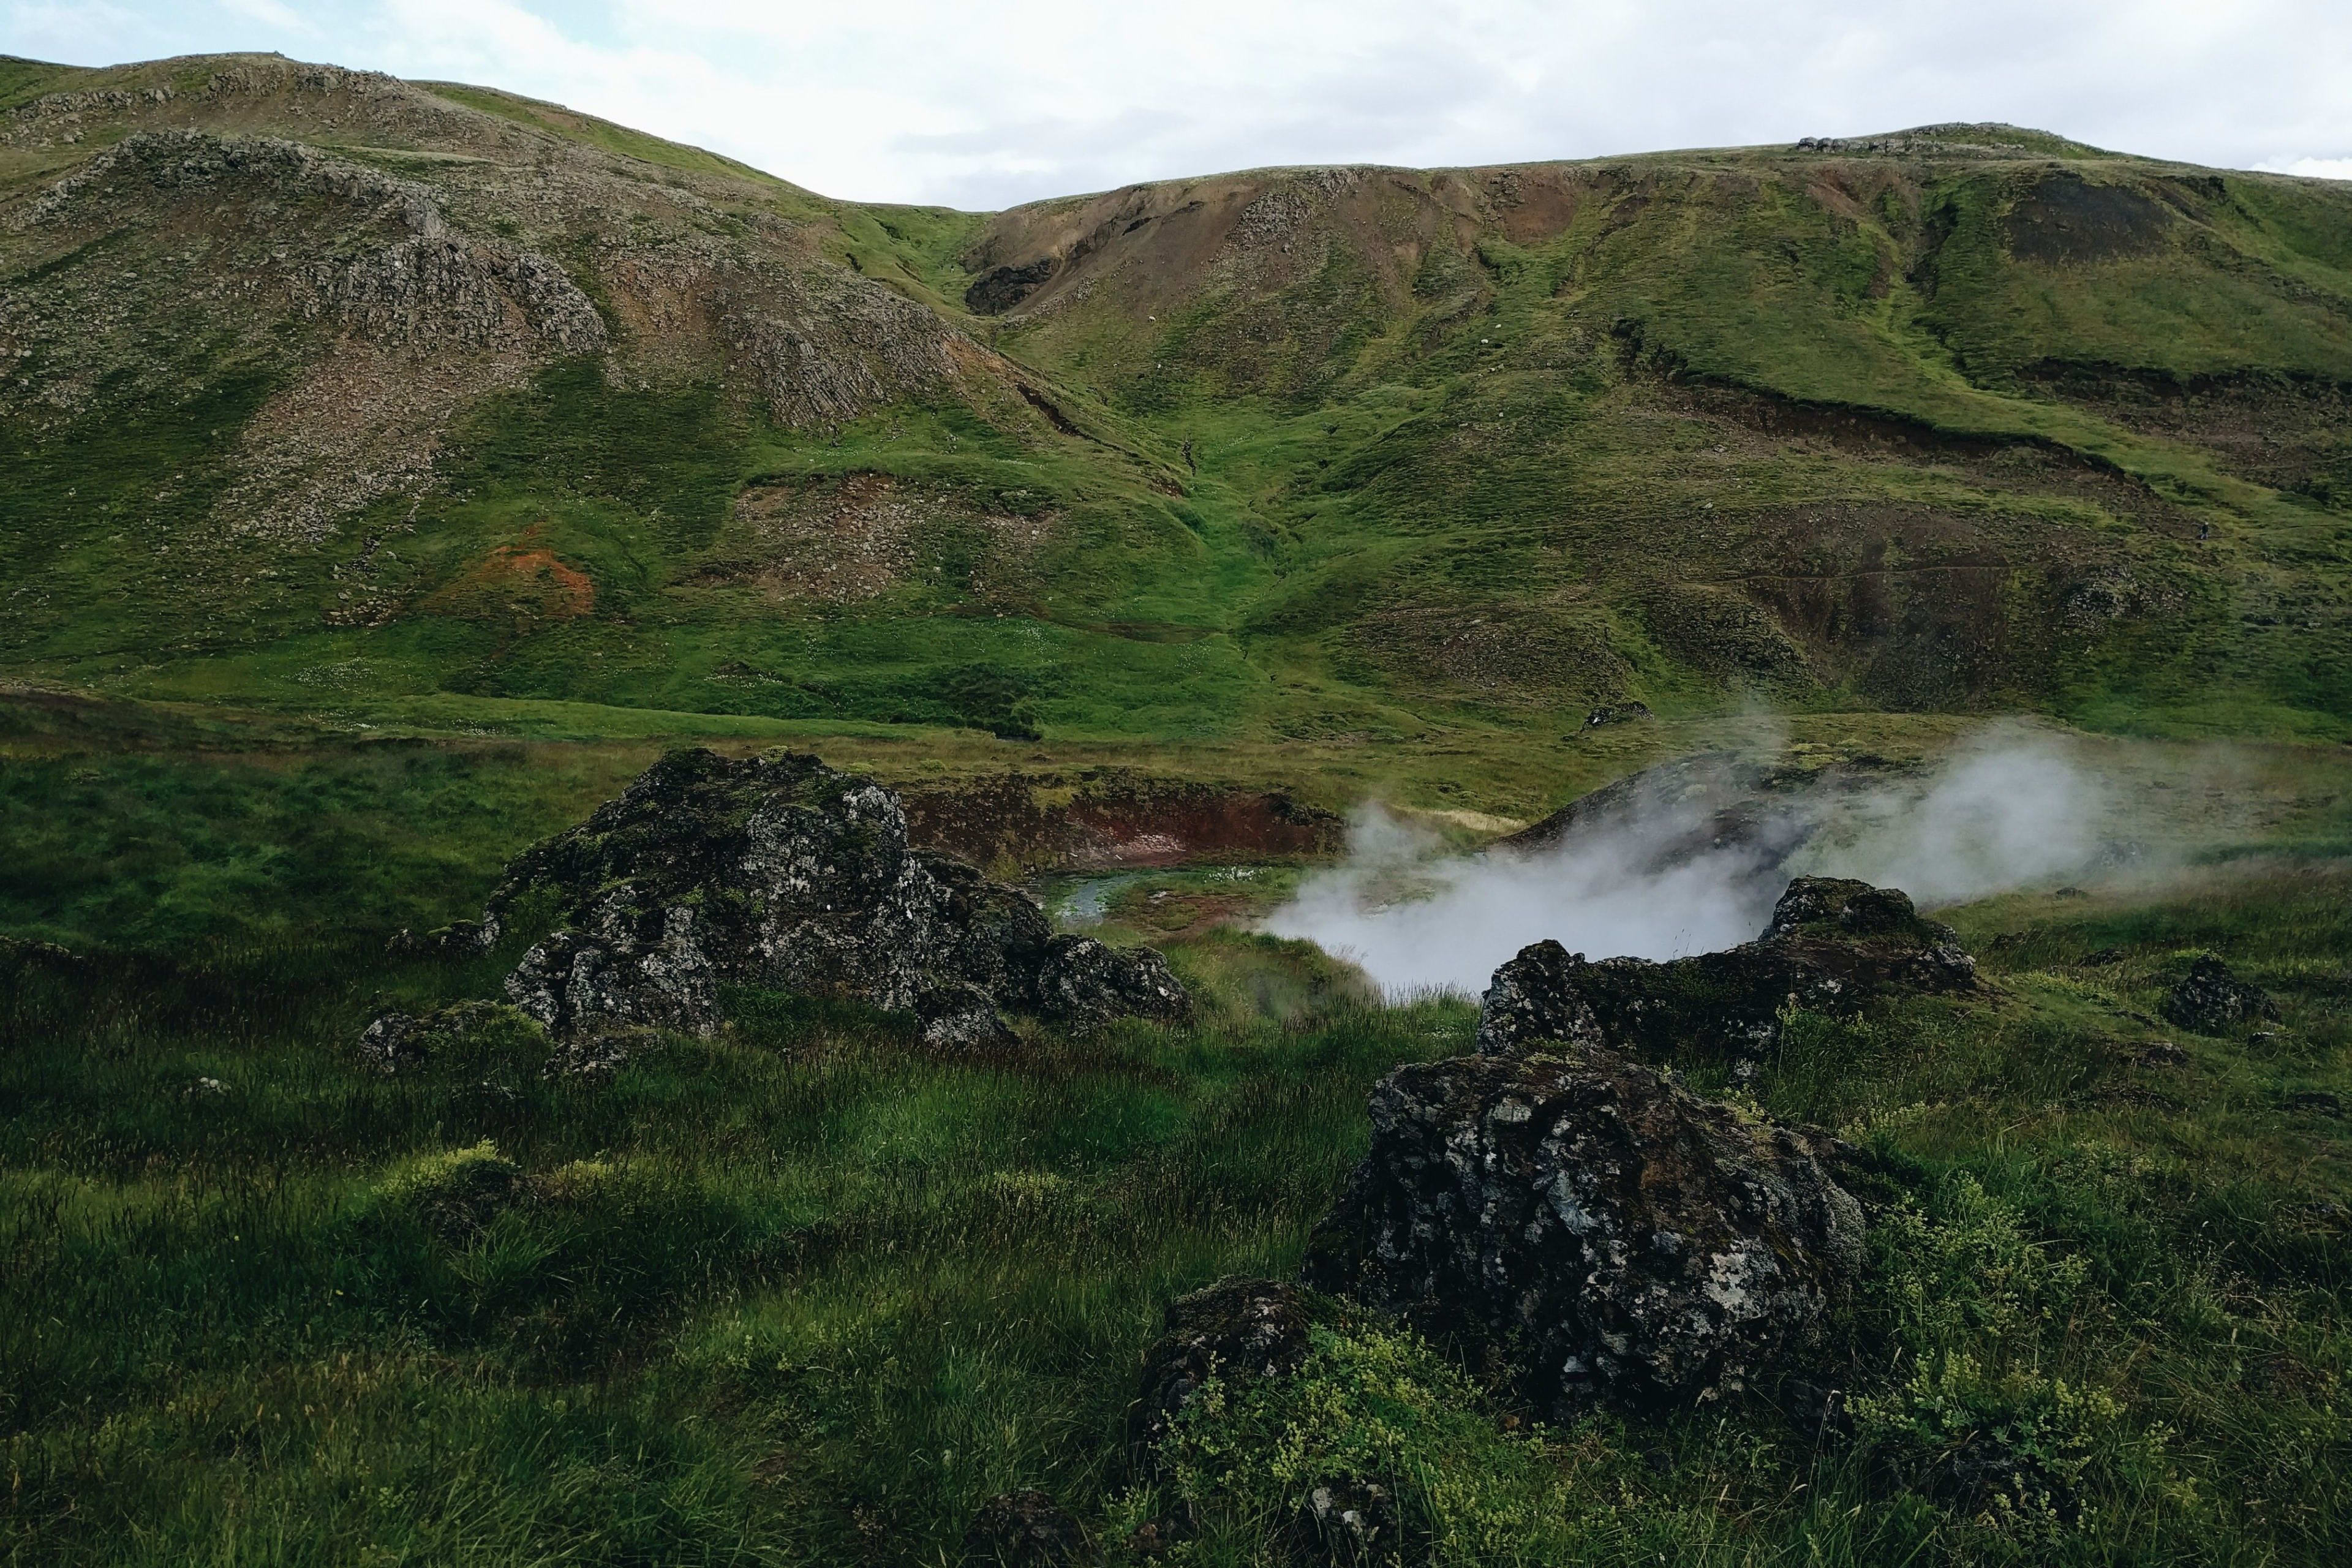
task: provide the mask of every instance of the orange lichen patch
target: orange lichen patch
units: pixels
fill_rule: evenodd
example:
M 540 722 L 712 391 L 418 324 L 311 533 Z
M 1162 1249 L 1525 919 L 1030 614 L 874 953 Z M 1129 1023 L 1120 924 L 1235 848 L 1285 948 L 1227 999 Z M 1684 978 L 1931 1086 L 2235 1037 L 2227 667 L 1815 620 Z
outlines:
M 580 617 L 593 612 L 595 595 L 593 581 L 577 568 L 563 563 L 548 549 L 503 544 L 465 569 L 458 576 L 420 602 L 424 613 L 472 620 L 556 621 Z

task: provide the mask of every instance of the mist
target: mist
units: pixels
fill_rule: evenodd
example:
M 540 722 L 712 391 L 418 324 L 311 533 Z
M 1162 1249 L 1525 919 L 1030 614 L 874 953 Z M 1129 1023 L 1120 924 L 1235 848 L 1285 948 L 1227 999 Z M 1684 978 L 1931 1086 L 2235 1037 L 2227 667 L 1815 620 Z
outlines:
M 1592 796 L 1530 834 L 1557 830 L 1551 842 L 1502 844 L 1475 854 L 1445 854 L 1437 836 L 1373 805 L 1357 812 L 1347 862 L 1312 876 L 1260 928 L 1276 935 L 1306 939 L 1360 966 L 1391 1000 L 1433 991 L 1483 992 L 1494 969 L 1528 943 L 1549 937 L 1593 959 L 1622 955 L 1663 959 L 1728 947 L 1756 937 L 1793 875 L 1843 875 L 1904 889 L 1923 908 L 2093 878 L 2116 864 L 2117 847 L 2101 835 L 2114 815 L 2107 792 L 2061 741 L 2004 729 L 1988 732 L 1933 767 L 1907 771 L 1886 764 L 1825 769 L 1797 784 L 1722 756 L 1657 767 Z

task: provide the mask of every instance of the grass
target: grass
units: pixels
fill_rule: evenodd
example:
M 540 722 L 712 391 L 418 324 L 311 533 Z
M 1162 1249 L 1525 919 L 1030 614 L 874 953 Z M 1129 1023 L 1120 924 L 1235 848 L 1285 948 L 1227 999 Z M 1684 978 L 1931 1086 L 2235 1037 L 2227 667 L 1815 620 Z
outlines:
M 356 1065 L 350 1042 L 374 1010 L 487 989 L 499 960 L 450 971 L 313 937 L 282 936 L 196 959 L 13 956 L 0 1068 L 8 1497 L 0 1533 L 7 1561 L 942 1561 L 982 1498 L 1017 1485 L 1046 1486 L 1111 1541 L 1167 1500 L 1127 1470 L 1121 1432 L 1140 1352 L 1169 1298 L 1226 1272 L 1286 1272 L 1364 1140 L 1363 1094 L 1389 1066 L 1466 1048 L 1472 1014 L 1457 1002 L 1369 1008 L 1280 945 L 1224 935 L 1176 949 L 1210 1010 L 1202 1026 L 1080 1047 L 1044 1038 L 1005 1062 L 938 1060 L 888 1022 L 749 993 L 717 1041 L 667 1040 L 603 1083 L 548 1083 L 527 1029 L 426 1073 L 386 1079 Z M 2298 865 L 2241 872 L 2158 901 L 2014 900 L 1958 911 L 1993 982 L 1986 1000 L 1848 1025 L 1803 1020 L 1756 1089 L 1772 1110 L 1832 1124 L 1873 1151 L 1881 1205 L 1870 1281 L 1823 1368 L 1855 1414 L 1825 1443 L 1766 1394 L 1680 1416 L 1533 1429 L 1436 1353 L 1372 1325 L 1333 1331 L 1300 1380 L 1205 1405 L 1186 1427 L 1202 1563 L 1265 1561 L 1303 1476 L 1377 1471 L 1401 1482 L 1438 1562 L 2332 1562 L 2345 1551 L 2352 1438 L 2338 1405 L 2348 1355 L 2345 1129 L 2315 1095 L 2347 1093 L 2345 874 Z M 2195 1038 L 2147 1022 L 2163 984 L 2208 948 L 2286 998 L 2282 1038 Z M 2015 1462 L 1989 1479 L 1954 1465 L 1990 1432 Z M 2159 1034 L 2189 1047 L 2179 1066 L 2143 1053 Z
M 376 1000 L 418 984 L 345 952 L 283 948 L 205 973 L 142 973 L 130 1006 L 89 1011 L 73 979 L 16 988 L 6 1058 L 13 1231 L 8 1413 L 24 1552 L 95 1552 L 136 1522 L 162 1562 L 310 1520 L 297 1554 L 329 1562 L 371 1543 L 427 1552 L 516 1550 L 527 1540 L 564 1554 L 702 1553 L 733 1534 L 776 1549 L 915 1544 L 954 1533 L 980 1498 L 1026 1475 L 1072 1486 L 1102 1469 L 1138 1335 L 1171 1291 L 1296 1251 L 1301 1221 L 1340 1172 L 1369 1079 L 1462 1014 L 1366 1015 L 1253 1038 L 1155 1040 L 982 1069 L 912 1060 L 903 1035 L 751 997 L 730 1041 L 665 1048 L 603 1092 L 553 1090 L 529 1073 L 403 1084 L 345 1072 L 341 1043 Z M 519 1447 L 476 1483 L 490 1505 L 555 1445 L 606 1473 L 596 1507 L 566 1523 L 557 1490 L 495 1505 L 496 1522 L 447 1516 L 443 1466 L 484 1444 Z M 488 1218 L 436 1216 L 432 1194 L 486 1138 L 537 1184 Z M 346 1454 L 296 1485 L 285 1464 L 322 1441 Z M 203 1101 L 180 1093 L 194 1076 L 223 1076 L 232 1088 Z M 650 1453 L 627 1447 L 648 1421 L 677 1429 Z M 95 1047 L 118 1064 L 94 1079 L 69 1063 Z M 89 1512 L 94 1485 L 120 1500 L 111 1520 Z M 219 1179 L 157 1178 L 158 1160 Z

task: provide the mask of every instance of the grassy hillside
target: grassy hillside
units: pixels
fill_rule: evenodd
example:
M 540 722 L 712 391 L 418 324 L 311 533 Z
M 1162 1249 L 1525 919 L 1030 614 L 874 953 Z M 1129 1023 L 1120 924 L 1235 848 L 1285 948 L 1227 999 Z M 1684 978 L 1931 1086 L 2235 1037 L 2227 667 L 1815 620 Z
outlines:
M 2000 127 L 1947 127 L 1848 144 L 1466 171 L 1279 170 L 1134 188 L 985 216 L 834 203 L 728 162 L 511 95 L 236 57 L 85 72 L 14 65 L 0 169 L 6 227 L 0 429 L 17 481 L 0 503 L 0 552 L 11 585 L 0 662 L 19 678 L 90 690 L 303 710 L 357 701 L 409 712 L 455 695 L 814 721 L 956 726 L 1047 742 L 1434 739 L 1504 753 L 1621 699 L 1693 717 L 1757 703 L 1831 710 L 2040 709 L 2098 729 L 2342 736 L 2352 705 L 2342 592 L 2352 537 L 2352 198 L 2328 184 L 2162 165 Z
M 971 256 L 991 276 L 1045 274 L 1002 319 L 1001 345 L 1104 393 L 1242 482 L 1281 540 L 1284 582 L 1246 617 L 1254 658 L 1308 662 L 1357 687 L 1411 689 L 1421 701 L 1507 712 L 1626 694 L 1680 708 L 1745 686 L 1782 704 L 2039 707 L 2104 726 L 2273 725 L 2339 732 L 2347 516 L 2338 500 L 2352 344 L 2352 276 L 2342 270 L 2352 202 L 2339 186 L 2161 166 L 1994 127 L 1956 127 L 1837 148 L 1691 154 L 1498 170 L 1278 172 L 1130 190 L 1000 215 Z

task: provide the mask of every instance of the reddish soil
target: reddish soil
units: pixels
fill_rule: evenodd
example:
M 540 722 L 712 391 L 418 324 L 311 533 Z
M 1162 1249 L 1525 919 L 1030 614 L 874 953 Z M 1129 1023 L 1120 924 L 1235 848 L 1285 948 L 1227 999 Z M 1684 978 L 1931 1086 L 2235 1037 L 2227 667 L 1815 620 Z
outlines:
M 1013 773 L 934 786 L 908 783 L 900 788 L 915 843 L 1008 874 L 1059 869 L 1162 867 L 1198 862 L 1255 862 L 1324 857 L 1340 852 L 1346 837 L 1343 818 L 1281 794 L 1159 778 L 1116 768 L 1069 775 Z
M 549 549 L 505 545 L 497 548 L 424 600 L 419 607 L 428 613 L 475 620 L 561 620 L 582 617 L 593 612 L 595 595 L 593 581 L 583 573 L 561 562 Z

